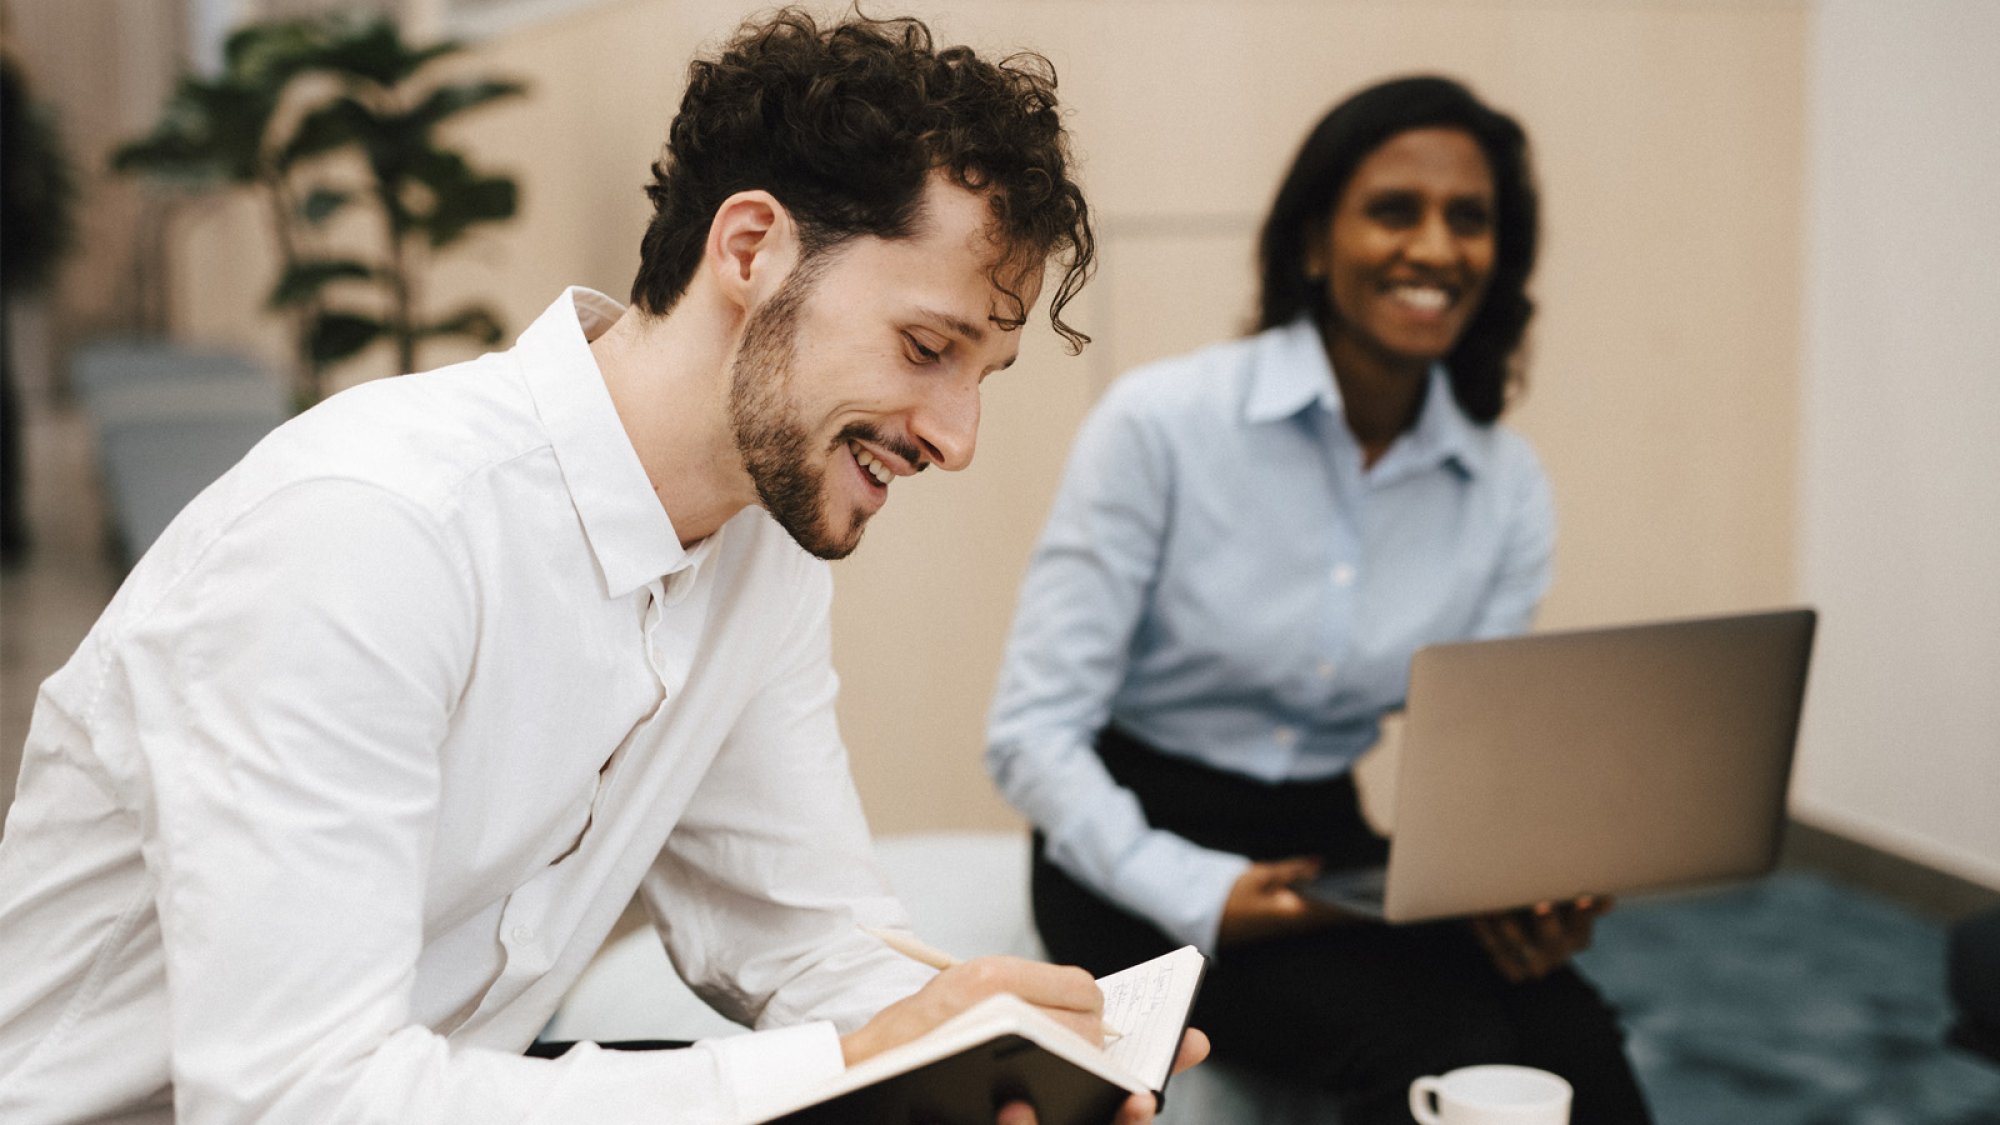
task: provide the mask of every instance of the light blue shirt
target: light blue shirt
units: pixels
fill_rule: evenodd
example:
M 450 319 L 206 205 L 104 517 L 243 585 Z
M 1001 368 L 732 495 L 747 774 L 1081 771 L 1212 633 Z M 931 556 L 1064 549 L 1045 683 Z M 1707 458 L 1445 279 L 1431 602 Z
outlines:
M 1377 740 L 1382 714 L 1402 706 L 1412 653 L 1423 644 L 1524 632 L 1549 581 L 1554 519 L 1547 481 L 1529 445 L 1507 428 L 1474 424 L 1454 403 L 1444 370 L 1434 367 L 1420 417 L 1369 469 L 1348 424 L 1319 333 L 1306 320 L 1131 371 L 1110 389 L 1080 430 L 1049 522 L 1026 575 L 990 719 L 986 765 L 1008 800 L 1047 834 L 1051 860 L 1101 895 L 1212 953 L 1223 900 L 1248 861 L 1149 827 L 1134 796 L 1113 782 L 1091 745 L 1108 721 L 1165 752 L 1263 781 L 1324 779 L 1344 772 Z

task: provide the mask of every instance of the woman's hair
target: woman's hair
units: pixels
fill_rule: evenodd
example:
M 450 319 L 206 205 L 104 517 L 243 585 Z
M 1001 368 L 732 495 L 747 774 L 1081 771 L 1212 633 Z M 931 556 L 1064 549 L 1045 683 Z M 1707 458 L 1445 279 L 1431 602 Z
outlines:
M 1287 324 L 1304 313 L 1326 314 L 1324 287 L 1306 276 L 1308 242 L 1330 230 L 1331 216 L 1360 162 L 1391 138 L 1414 129 L 1441 127 L 1462 129 L 1476 141 L 1489 166 L 1495 189 L 1496 260 L 1483 301 L 1446 358 L 1454 397 L 1467 415 L 1482 423 L 1496 419 L 1506 406 L 1510 388 L 1522 382 L 1519 360 L 1523 338 L 1534 307 L 1526 291 L 1538 243 L 1538 201 L 1523 130 L 1512 117 L 1486 106 L 1464 85 L 1440 76 L 1416 76 L 1389 80 L 1364 89 L 1336 105 L 1311 131 L 1286 175 L 1262 229 L 1259 244 L 1260 298 L 1257 326 L 1261 330 Z
M 676 303 L 697 269 L 713 216 L 730 194 L 755 188 L 771 192 L 797 222 L 807 260 L 862 234 L 891 240 L 909 235 L 919 219 L 927 180 L 935 170 L 988 198 L 1003 251 L 993 270 L 994 285 L 1016 305 L 1009 326 L 1025 321 L 1027 309 L 1018 292 L 1022 272 L 1061 252 L 1066 266 L 1049 304 L 1051 322 L 1076 350 L 1089 339 L 1061 320 L 1061 312 L 1093 270 L 1094 240 L 1084 196 L 1070 177 L 1069 145 L 1057 109 L 1053 67 L 1032 52 L 989 63 L 965 47 L 935 48 L 928 27 L 914 19 L 873 20 L 859 15 L 822 27 L 803 10 L 786 8 L 743 25 L 715 58 L 697 60 L 647 193 L 655 207 L 632 292 L 633 304 L 660 315 Z

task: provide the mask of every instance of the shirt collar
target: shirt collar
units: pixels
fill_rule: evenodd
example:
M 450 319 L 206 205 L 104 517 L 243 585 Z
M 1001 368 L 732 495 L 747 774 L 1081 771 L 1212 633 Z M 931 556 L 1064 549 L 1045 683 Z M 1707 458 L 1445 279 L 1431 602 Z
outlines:
M 619 418 L 589 345 L 625 311 L 618 301 L 585 287 L 569 287 L 519 337 L 515 350 L 568 491 L 598 565 L 609 597 L 620 597 L 664 575 L 692 566 L 707 554 L 713 536 L 690 552 L 682 547 Z
M 1442 363 L 1434 363 L 1430 368 L 1424 405 L 1415 424 L 1391 449 L 1391 455 L 1401 450 L 1406 463 L 1422 467 L 1454 465 L 1468 477 L 1485 468 L 1484 444 L 1476 440 L 1476 426 L 1460 407 L 1451 389 L 1449 375 Z
M 1343 406 L 1323 341 L 1310 317 L 1300 317 L 1284 326 L 1261 334 L 1255 341 L 1257 352 L 1243 409 L 1244 421 L 1255 424 L 1289 418 L 1317 404 L 1334 420 L 1342 420 Z M 1415 425 L 1391 447 L 1389 455 L 1398 461 L 1426 467 L 1454 462 L 1468 475 L 1484 468 L 1483 446 L 1475 439 L 1475 424 L 1463 413 L 1452 393 L 1446 368 L 1439 362 L 1429 370 L 1425 402 Z
M 1291 417 L 1316 403 L 1334 415 L 1340 415 L 1340 402 L 1326 350 L 1310 318 L 1301 317 L 1282 327 L 1260 334 L 1253 343 L 1257 353 L 1252 366 L 1252 382 L 1244 403 L 1243 418 L 1248 423 L 1269 422 Z

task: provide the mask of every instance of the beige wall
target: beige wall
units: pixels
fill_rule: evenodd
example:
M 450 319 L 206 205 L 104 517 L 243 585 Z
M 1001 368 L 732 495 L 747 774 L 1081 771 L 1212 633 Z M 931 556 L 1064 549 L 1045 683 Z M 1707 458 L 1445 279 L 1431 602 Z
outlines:
M 62 269 L 51 305 L 53 345 L 60 350 L 76 339 L 107 332 L 131 332 L 161 325 L 159 248 L 147 215 L 159 205 L 157 199 L 106 169 L 111 147 L 149 128 L 176 71 L 183 24 L 176 5 L 145 0 L 0 0 L 8 51 L 22 63 L 35 101 L 52 110 L 80 192 L 74 214 L 77 240 Z M 31 386 L 43 373 L 30 371 Z
M 1259 216 L 1303 130 L 1339 95 L 1383 75 L 1418 69 L 1454 72 L 1524 119 L 1536 143 L 1549 220 L 1529 399 L 1516 417 L 1549 464 L 1564 533 L 1545 625 L 1571 625 L 1783 603 L 1793 597 L 1793 518 L 1805 7 L 1798 3 L 1585 3 L 1071 0 L 923 1 L 902 6 L 931 18 L 942 37 L 996 50 L 1033 45 L 1056 61 L 1104 239 L 1102 271 L 1075 316 L 1098 340 L 1081 359 L 1067 359 L 1045 327 L 1030 336 L 1021 364 L 990 384 L 978 463 L 965 474 L 904 484 L 856 557 L 837 566 L 836 659 L 846 684 L 841 714 L 870 813 L 878 830 L 1017 823 L 990 791 L 978 763 L 984 714 L 1020 574 L 1056 482 L 1069 436 L 1101 386 L 1127 366 L 1232 334 L 1249 315 L 1251 243 Z M 464 140 L 523 177 L 524 216 L 440 271 L 439 291 L 492 297 L 517 328 L 569 281 L 623 292 L 646 211 L 636 188 L 657 151 L 690 51 L 727 33 L 726 4 L 627 0 L 486 42 L 470 64 L 528 78 L 535 96 L 467 123 Z M 181 230 L 180 325 L 196 337 L 278 340 L 253 328 L 265 269 L 253 220 L 213 211 Z

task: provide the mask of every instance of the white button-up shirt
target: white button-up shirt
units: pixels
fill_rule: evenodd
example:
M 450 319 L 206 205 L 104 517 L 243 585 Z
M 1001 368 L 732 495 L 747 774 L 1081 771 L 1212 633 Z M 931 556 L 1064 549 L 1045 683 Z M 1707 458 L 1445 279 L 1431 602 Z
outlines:
M 188 507 L 138 565 L 71 661 L 42 687 L 0 859 L 0 1120 L 21 1125 L 123 1114 L 195 1122 L 720 1122 L 741 1120 L 841 1066 L 837 1036 L 930 975 L 856 931 L 905 921 L 876 871 L 836 725 L 829 648 L 830 575 L 757 508 L 690 550 L 683 550 L 620 423 L 586 343 L 621 311 L 602 294 L 569 290 L 505 354 L 349 390 L 282 427 Z M 626 1054 L 581 1047 L 557 1061 L 521 1057 L 640 885 L 676 967 L 707 1001 L 763 1031 L 675 1052 Z

